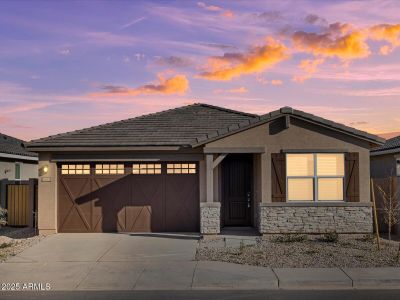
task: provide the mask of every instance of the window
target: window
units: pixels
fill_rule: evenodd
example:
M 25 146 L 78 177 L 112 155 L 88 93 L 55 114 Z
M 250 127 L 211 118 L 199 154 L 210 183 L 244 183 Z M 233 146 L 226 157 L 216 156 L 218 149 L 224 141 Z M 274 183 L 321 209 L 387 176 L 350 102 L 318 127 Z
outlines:
M 124 174 L 125 172 L 124 164 L 96 164 L 95 169 L 95 174 Z
M 178 164 L 167 164 L 167 174 L 196 174 L 196 164 L 180 163 L 176 163 Z
M 288 201 L 343 201 L 344 197 L 344 154 L 322 153 L 310 154 L 286 154 L 287 176 L 287 193 Z
M 396 168 L 397 177 L 398 176 L 400 176 L 400 159 L 397 159 Z
M 21 164 L 19 163 L 15 163 L 15 180 L 20 180 L 21 178 Z
M 63 164 L 61 167 L 61 174 L 68 175 L 76 175 L 83 174 L 85 175 L 90 174 L 90 165 L 88 164 Z
M 133 164 L 132 171 L 133 174 L 161 174 L 161 164 Z

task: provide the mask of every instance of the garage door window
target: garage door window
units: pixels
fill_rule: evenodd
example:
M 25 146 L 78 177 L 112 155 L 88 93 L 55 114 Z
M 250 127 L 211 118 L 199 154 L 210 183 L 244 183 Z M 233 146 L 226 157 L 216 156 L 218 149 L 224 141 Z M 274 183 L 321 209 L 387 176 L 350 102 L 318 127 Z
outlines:
M 95 173 L 98 174 L 124 174 L 125 170 L 124 169 L 124 164 L 96 164 L 95 169 Z
M 132 173 L 135 174 L 161 174 L 161 164 L 133 164 L 132 169 Z
M 79 175 L 83 174 L 85 175 L 90 174 L 90 165 L 88 164 L 63 164 L 61 167 L 61 174 L 66 175 Z
M 183 164 L 177 163 L 179 164 L 167 164 L 167 174 L 196 174 L 196 164 Z

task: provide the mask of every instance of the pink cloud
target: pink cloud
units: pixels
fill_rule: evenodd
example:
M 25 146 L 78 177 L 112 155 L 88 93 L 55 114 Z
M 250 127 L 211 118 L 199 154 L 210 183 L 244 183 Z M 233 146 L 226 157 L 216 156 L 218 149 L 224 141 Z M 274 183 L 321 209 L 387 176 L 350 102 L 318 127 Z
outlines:
M 188 91 L 189 87 L 189 81 L 185 75 L 179 74 L 169 78 L 165 78 L 162 74 L 158 74 L 158 83 L 153 83 L 140 86 L 136 88 L 132 88 L 112 85 L 104 85 L 102 89 L 106 92 L 102 92 L 92 93 L 88 95 L 91 97 L 112 97 L 148 95 L 155 94 L 166 95 L 170 95 L 174 94 L 183 95 Z

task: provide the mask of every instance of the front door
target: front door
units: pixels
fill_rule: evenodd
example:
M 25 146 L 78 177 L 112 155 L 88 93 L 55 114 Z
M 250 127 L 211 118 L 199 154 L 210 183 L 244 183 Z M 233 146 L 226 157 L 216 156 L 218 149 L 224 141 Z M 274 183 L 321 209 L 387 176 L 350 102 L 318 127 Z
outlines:
M 252 155 L 243 155 L 229 154 L 222 162 L 222 195 L 223 215 L 224 219 L 223 222 L 225 226 L 251 226 L 252 196 Z

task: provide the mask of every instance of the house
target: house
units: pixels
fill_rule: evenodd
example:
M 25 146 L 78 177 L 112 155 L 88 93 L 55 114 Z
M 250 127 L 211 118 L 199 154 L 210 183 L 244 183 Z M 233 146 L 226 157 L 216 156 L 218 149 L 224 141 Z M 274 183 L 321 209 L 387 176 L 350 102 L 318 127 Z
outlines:
M 0 180 L 6 179 L 11 180 L 26 180 L 38 177 L 38 154 L 28 151 L 25 146 L 25 142 L 19 139 L 0 133 Z
M 372 233 L 372 209 L 370 199 L 370 172 L 369 153 L 371 148 L 382 145 L 385 139 L 288 107 L 262 115 L 251 114 L 205 104 L 194 104 L 169 110 L 35 140 L 29 143 L 28 149 L 39 153 L 39 229 L 41 233 L 68 232 L 200 232 L 204 234 L 218 234 L 223 227 L 254 227 L 262 234 L 302 232 L 309 233 L 335 232 L 342 233 Z
M 21 186 L 14 188 L 21 192 L 9 194 L 7 191 L 10 185 L 17 185 L 26 184 L 28 189 L 32 190 L 32 196 L 29 200 L 29 213 L 31 210 L 31 205 L 34 207 L 34 186 L 38 177 L 38 154 L 28 151 L 26 148 L 25 142 L 19 139 L 0 133 L 0 208 L 8 208 L 8 197 L 23 199 L 27 195 L 21 191 L 25 188 Z M 13 222 L 13 218 L 9 217 L 9 224 L 18 224 Z M 18 212 L 26 210 L 23 206 L 23 210 L 17 209 Z M 32 225 L 31 219 L 30 218 L 27 222 Z M 13 210 L 9 215 L 14 215 Z
M 397 188 L 398 198 L 400 198 L 400 136 L 398 136 L 387 140 L 386 143 L 382 146 L 372 150 L 371 153 L 371 176 L 374 180 L 375 184 L 388 191 L 388 178 L 391 177 L 392 186 L 394 192 Z M 377 205 L 379 208 L 382 204 L 381 196 L 377 188 L 375 192 L 377 197 Z M 383 231 L 387 231 L 386 225 L 381 222 L 380 227 Z M 397 228 L 393 228 L 395 232 L 400 232 L 400 224 L 398 224 Z M 383 220 L 383 215 L 379 219 Z

